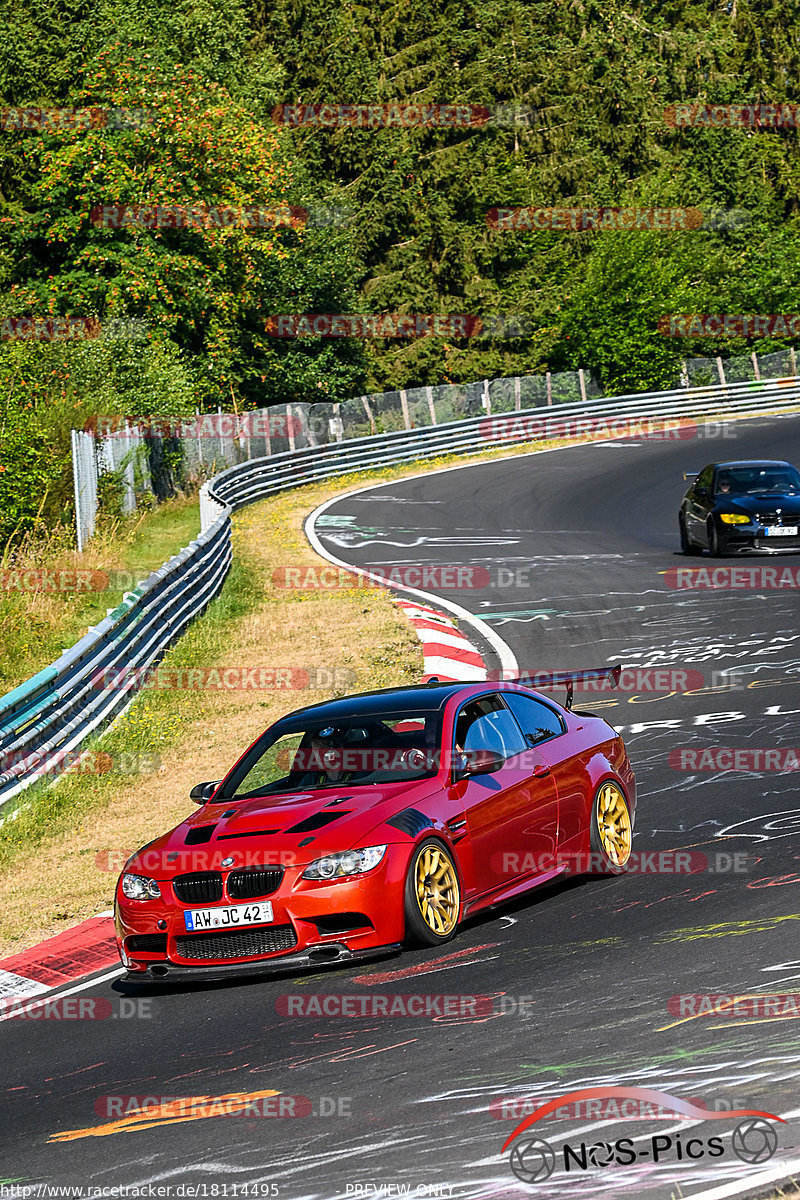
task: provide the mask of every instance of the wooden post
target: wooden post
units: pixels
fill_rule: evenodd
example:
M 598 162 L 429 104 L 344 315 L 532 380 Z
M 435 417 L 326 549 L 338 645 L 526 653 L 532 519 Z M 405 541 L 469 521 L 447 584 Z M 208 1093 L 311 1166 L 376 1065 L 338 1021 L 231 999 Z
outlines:
M 517 413 L 521 410 L 521 380 L 519 376 L 514 376 L 514 392 L 515 402 L 514 406 Z
M 293 423 L 294 420 L 290 404 L 286 403 L 285 407 L 286 411 L 286 427 L 290 451 L 295 451 L 295 443 Z
M 482 403 L 487 415 L 491 415 L 491 399 L 489 391 L 488 379 L 484 379 L 483 384 L 483 392 Z
M 795 352 L 794 348 L 790 346 L 789 353 L 792 373 L 793 377 L 797 375 L 797 366 Z
M 761 379 L 758 361 L 755 351 L 751 351 L 751 359 L 753 367 L 755 378 L 758 382 Z
M 400 390 L 400 398 L 405 430 L 410 430 L 412 427 L 408 405 L 406 390 Z
M 432 386 L 426 386 L 426 394 L 431 423 L 433 426 L 437 425 L 436 412 L 434 402 Z
M 716 359 L 717 366 L 720 382 L 724 385 L 726 384 L 726 380 L 724 372 L 722 360 L 720 356 L 717 356 Z
M 376 426 L 373 414 L 367 397 L 366 395 L 361 397 L 362 402 L 370 425 L 370 430 L 373 435 L 376 431 Z
M 546 380 L 547 402 L 548 406 L 552 406 L 552 392 L 551 373 L 548 371 L 546 374 Z
M 587 403 L 587 398 L 585 382 L 583 369 L 578 369 L 579 380 L 579 384 L 583 403 Z

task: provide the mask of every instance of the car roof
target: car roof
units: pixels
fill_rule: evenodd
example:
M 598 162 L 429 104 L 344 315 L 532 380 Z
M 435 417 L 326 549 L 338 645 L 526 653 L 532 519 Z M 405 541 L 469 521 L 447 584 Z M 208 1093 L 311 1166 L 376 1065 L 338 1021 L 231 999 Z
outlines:
M 378 714 L 402 711 L 435 711 L 441 709 L 452 696 L 480 681 L 472 681 L 472 683 L 458 682 L 417 684 L 365 692 L 322 702 L 299 709 L 287 714 L 276 723 L 294 719 L 307 714 L 315 719 L 330 720 L 345 718 L 362 713 Z
M 716 469 L 741 467 L 744 468 L 781 467 L 790 467 L 793 465 L 785 460 L 751 459 L 753 460 L 733 460 L 712 464 Z

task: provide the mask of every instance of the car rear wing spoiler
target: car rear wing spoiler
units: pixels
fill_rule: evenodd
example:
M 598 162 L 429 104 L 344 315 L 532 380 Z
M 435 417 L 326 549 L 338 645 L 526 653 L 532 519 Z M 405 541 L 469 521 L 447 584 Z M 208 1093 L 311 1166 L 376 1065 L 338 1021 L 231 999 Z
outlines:
M 563 685 L 566 687 L 565 709 L 572 710 L 574 688 L 577 683 L 608 679 L 611 687 L 618 687 L 623 665 L 618 664 L 612 667 L 560 672 L 539 672 L 520 675 L 515 681 L 535 689 L 543 688 L 547 689 Z
M 684 481 L 688 481 L 693 480 L 697 478 L 700 472 L 684 472 L 683 477 Z

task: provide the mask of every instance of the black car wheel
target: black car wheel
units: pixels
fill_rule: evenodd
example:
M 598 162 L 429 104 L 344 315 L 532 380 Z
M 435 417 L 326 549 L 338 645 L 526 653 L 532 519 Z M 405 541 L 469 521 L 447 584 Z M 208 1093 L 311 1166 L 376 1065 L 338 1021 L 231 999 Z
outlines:
M 409 945 L 432 946 L 444 944 L 454 936 L 458 925 L 461 903 L 460 887 L 457 869 L 450 853 L 443 843 L 436 839 L 428 838 L 420 844 L 412 856 L 406 877 L 405 892 L 405 918 L 406 940 Z
M 686 527 L 685 518 L 681 513 L 679 520 L 680 545 L 682 554 L 689 556 L 699 554 L 701 550 L 689 537 Z
M 722 557 L 727 553 L 728 547 L 726 538 L 720 536 L 715 524 L 712 519 L 708 523 L 708 542 L 709 552 L 712 557 Z

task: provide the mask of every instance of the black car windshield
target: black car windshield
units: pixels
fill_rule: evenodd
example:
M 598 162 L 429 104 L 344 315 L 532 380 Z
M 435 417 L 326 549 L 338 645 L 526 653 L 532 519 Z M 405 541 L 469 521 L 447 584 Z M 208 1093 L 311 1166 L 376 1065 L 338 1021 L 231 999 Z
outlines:
M 417 780 L 434 776 L 438 767 L 442 710 L 371 714 L 359 713 L 327 720 L 282 721 L 264 734 L 225 782 L 220 791 L 221 800 L 242 800 L 271 794 Z
M 723 468 L 717 473 L 716 494 L 755 495 L 767 493 L 794 494 L 800 495 L 800 474 L 793 466 L 777 466 Z

